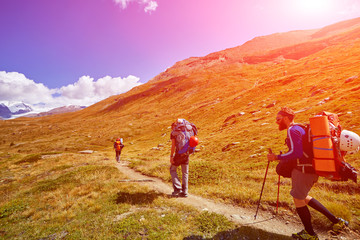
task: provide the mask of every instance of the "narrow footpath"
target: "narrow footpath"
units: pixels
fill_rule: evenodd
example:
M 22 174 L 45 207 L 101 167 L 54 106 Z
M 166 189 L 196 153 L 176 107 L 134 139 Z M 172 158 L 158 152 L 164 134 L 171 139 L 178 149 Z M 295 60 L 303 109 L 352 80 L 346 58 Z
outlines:
M 187 198 L 177 198 L 176 201 L 180 201 L 184 204 L 190 205 L 200 210 L 205 210 L 226 216 L 229 219 L 238 225 L 249 226 L 263 230 L 271 233 L 275 233 L 287 236 L 289 236 L 293 233 L 301 231 L 303 227 L 300 222 L 290 222 L 269 214 L 270 213 L 259 210 L 256 220 L 254 220 L 255 211 L 251 209 L 248 209 L 226 204 L 219 203 L 212 200 L 191 194 L 191 189 Z M 115 165 L 116 167 L 129 178 L 129 181 L 140 182 L 154 190 L 164 194 L 170 194 L 173 190 L 170 184 L 164 182 L 160 179 L 153 177 L 146 176 L 128 167 L 128 163 L 124 161 Z M 336 239 L 349 240 L 360 239 L 360 236 L 348 229 L 345 232 L 337 236 L 333 236 L 326 232 L 322 232 L 316 231 L 320 239 Z

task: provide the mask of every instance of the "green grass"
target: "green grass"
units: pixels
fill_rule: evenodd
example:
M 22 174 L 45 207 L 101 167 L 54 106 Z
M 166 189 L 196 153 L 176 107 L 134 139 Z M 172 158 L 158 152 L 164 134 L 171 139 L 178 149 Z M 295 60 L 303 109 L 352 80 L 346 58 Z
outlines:
M 3 205 L 0 209 L 0 218 L 5 218 L 10 216 L 15 213 L 20 212 L 21 212 L 25 209 L 27 204 L 23 201 L 19 199 L 15 199 L 15 200 L 10 201 Z
M 32 167 L 25 168 L 30 176 L 22 178 L 23 169 L 18 162 L 27 159 L 33 159 L 35 155 L 31 154 L 24 156 L 18 155 L 13 157 L 11 161 L 0 163 L 7 166 L 11 170 L 15 180 L 1 185 L 0 191 L 3 196 L 0 203 L 0 239 L 57 239 L 61 238 L 72 239 L 195 239 L 206 239 L 223 234 L 232 235 L 238 227 L 221 215 L 204 211 L 199 211 L 193 208 L 182 204 L 164 194 L 159 193 L 137 183 L 126 183 L 117 181 L 125 177 L 113 165 L 112 161 L 105 160 L 106 153 L 92 156 L 69 153 L 64 153 L 60 156 L 55 156 L 52 160 L 40 158 L 36 161 L 27 161 Z M 198 164 L 201 169 L 206 165 Z M 36 165 L 37 170 L 30 169 Z
M 200 231 L 208 235 L 208 236 L 212 236 L 217 233 L 220 232 L 228 230 L 234 227 L 234 224 L 231 222 L 226 218 L 224 216 L 213 213 L 211 213 L 207 211 L 203 211 L 202 213 L 195 218 L 195 221 L 197 226 Z

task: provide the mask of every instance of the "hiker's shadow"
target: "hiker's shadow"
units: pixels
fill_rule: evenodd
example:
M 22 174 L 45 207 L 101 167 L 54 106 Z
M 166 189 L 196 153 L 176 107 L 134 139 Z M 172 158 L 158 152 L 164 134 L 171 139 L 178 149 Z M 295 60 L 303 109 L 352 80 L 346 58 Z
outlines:
M 115 199 L 116 204 L 127 203 L 132 205 L 141 204 L 149 204 L 153 202 L 156 199 L 160 197 L 166 197 L 166 195 L 164 194 L 153 191 L 145 192 L 134 192 L 136 193 L 123 192 L 121 191 L 117 193 L 116 201 Z
M 232 230 L 224 231 L 217 233 L 214 237 L 208 238 L 203 238 L 202 236 L 196 235 L 189 236 L 184 238 L 183 240 L 260 240 L 258 239 L 265 240 L 288 240 L 292 239 L 291 237 L 279 234 L 267 232 L 263 230 L 248 226 L 242 226 L 240 227 Z

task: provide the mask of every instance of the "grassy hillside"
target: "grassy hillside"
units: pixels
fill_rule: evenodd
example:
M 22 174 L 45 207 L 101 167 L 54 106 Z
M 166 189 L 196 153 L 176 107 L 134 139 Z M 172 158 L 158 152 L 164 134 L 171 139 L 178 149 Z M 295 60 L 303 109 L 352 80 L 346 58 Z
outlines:
M 194 214 L 201 218 L 201 214 L 184 206 L 175 206 L 166 196 L 149 194 L 149 190 L 137 185 L 127 187 L 119 184 L 116 180 L 123 177 L 114 167 L 112 141 L 117 137 L 123 137 L 125 146 L 122 158 L 131 162 L 132 167 L 150 176 L 155 176 L 170 182 L 170 175 L 168 171 L 170 146 L 169 137 L 171 123 L 178 117 L 187 119 L 198 126 L 200 142 L 199 151 L 191 157 L 189 187 L 190 193 L 249 208 L 255 208 L 258 199 L 265 170 L 267 149 L 272 148 L 274 152 L 286 151 L 284 144 L 285 132 L 279 132 L 275 123 L 275 116 L 281 106 L 288 106 L 299 112 L 295 120 L 302 123 L 315 113 L 325 110 L 339 114 L 343 128 L 360 133 L 360 33 L 359 28 L 343 31 L 339 33 L 316 39 L 275 50 L 271 48 L 260 55 L 247 56 L 258 60 L 249 63 L 229 61 L 225 58 L 204 59 L 190 58 L 176 64 L 150 81 L 124 94 L 114 96 L 78 112 L 38 118 L 22 118 L 0 122 L 0 223 L 0 236 L 23 239 L 45 237 L 55 233 L 65 224 L 65 232 L 84 238 L 93 232 L 101 233 L 97 238 L 111 238 L 115 236 L 137 236 L 141 230 L 132 233 L 133 217 L 145 215 L 154 218 L 160 214 L 152 209 L 161 208 L 160 213 L 170 217 L 164 224 L 171 225 L 174 220 L 174 228 L 168 228 L 170 238 L 178 235 L 172 233 L 180 224 L 183 231 L 179 236 L 187 236 L 194 232 L 202 235 L 201 228 L 192 228 L 194 218 L 183 226 L 169 213 L 175 211 L 182 217 Z M 349 220 L 351 229 L 360 230 L 360 193 L 358 185 L 352 182 L 334 182 L 321 178 L 311 194 L 339 216 Z M 263 209 L 275 211 L 277 177 L 274 163 L 271 167 L 263 197 Z M 290 185 L 289 179 L 281 179 L 280 215 L 296 215 L 289 193 Z M 130 198 L 135 197 L 134 191 L 153 199 L 148 202 L 134 202 L 117 203 L 118 194 L 124 194 Z M 112 221 L 112 217 L 128 212 L 133 208 L 138 209 L 129 217 L 125 217 L 122 223 Z M 359 153 L 346 157 L 353 167 L 360 169 Z M 317 226 L 330 227 L 329 223 L 316 213 L 313 218 Z M 78 151 L 87 149 L 97 151 L 96 155 L 79 155 Z M 286 57 L 294 53 L 302 53 L 296 58 Z M 124 223 L 129 229 L 123 228 Z

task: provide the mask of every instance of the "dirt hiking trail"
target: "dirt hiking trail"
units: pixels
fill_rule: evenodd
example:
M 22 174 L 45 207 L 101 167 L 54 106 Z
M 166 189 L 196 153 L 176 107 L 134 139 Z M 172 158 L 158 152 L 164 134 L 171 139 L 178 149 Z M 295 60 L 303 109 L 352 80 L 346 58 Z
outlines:
M 292 233 L 301 231 L 303 227 L 299 220 L 295 219 L 286 220 L 279 216 L 275 216 L 259 209 L 256 220 L 254 220 L 255 210 L 253 209 L 248 209 L 228 204 L 219 203 L 212 200 L 191 194 L 191 186 L 190 186 L 188 198 L 176 198 L 175 201 L 179 201 L 184 204 L 192 206 L 200 210 L 205 210 L 223 215 L 238 225 L 247 226 L 263 230 L 267 232 L 274 233 L 286 236 L 291 236 Z M 128 162 L 122 160 L 121 163 L 116 163 L 116 167 L 129 178 L 121 181 L 126 182 L 140 182 L 143 184 L 160 193 L 170 195 L 173 190 L 171 184 L 164 182 L 160 179 L 153 177 L 146 176 L 128 167 Z M 340 235 L 334 236 L 323 230 L 315 229 L 320 239 L 334 239 L 349 240 L 360 239 L 360 235 L 357 234 L 349 229 L 344 230 Z

